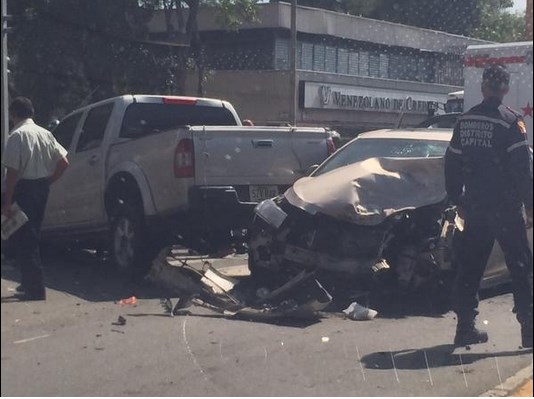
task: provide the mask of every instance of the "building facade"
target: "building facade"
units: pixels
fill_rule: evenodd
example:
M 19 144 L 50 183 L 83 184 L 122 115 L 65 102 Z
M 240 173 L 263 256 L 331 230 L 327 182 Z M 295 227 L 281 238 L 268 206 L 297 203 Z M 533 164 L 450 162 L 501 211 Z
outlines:
M 297 27 L 296 72 L 290 69 L 291 6 L 285 3 L 261 4 L 257 21 L 242 25 L 238 31 L 228 31 L 219 23 L 216 13 L 210 9 L 201 9 L 198 20 L 203 46 L 204 96 L 224 98 L 234 103 L 241 117 L 251 119 L 257 124 L 286 124 L 294 120 L 291 114 L 294 73 L 299 96 L 296 119 L 298 125 L 331 127 L 349 136 L 365 130 L 395 126 L 404 110 L 403 122 L 408 125 L 417 123 L 426 118 L 430 108 L 446 102 L 447 94 L 463 87 L 463 53 L 468 45 L 486 42 L 461 36 L 306 7 L 297 7 Z M 149 28 L 154 39 L 163 34 L 169 19 L 159 15 L 150 22 Z M 187 85 L 188 95 L 198 95 L 196 72 L 192 72 Z

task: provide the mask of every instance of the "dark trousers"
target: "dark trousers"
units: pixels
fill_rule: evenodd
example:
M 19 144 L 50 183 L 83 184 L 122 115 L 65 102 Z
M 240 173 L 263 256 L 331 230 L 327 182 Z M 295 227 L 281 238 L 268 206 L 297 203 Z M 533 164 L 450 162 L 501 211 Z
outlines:
M 466 214 L 465 227 L 462 241 L 458 256 L 458 271 L 453 294 L 453 310 L 457 313 L 459 322 L 465 321 L 469 323 L 477 316 L 479 300 L 478 295 L 479 285 L 495 241 L 501 246 L 512 279 L 514 300 L 517 312 L 517 318 L 520 323 L 532 322 L 533 292 L 533 273 L 532 254 L 529 247 L 526 228 L 521 210 L 505 211 L 480 211 L 467 209 Z
M 14 200 L 26 214 L 30 220 L 12 235 L 10 242 L 14 245 L 16 253 L 16 261 L 21 271 L 21 282 L 27 294 L 31 296 L 44 296 L 45 292 L 43 270 L 40 255 L 39 245 L 41 225 L 44 217 L 44 214 L 49 192 L 49 187 L 48 178 L 33 180 L 19 180 L 15 188 Z

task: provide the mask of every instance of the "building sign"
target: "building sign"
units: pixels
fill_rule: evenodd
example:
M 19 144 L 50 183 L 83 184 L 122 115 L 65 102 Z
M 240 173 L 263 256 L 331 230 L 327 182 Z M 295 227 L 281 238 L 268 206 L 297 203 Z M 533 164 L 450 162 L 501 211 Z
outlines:
M 316 82 L 304 82 L 304 108 L 313 108 L 339 110 L 355 110 L 377 112 L 398 112 L 404 109 L 409 113 L 428 114 L 429 108 L 435 108 L 437 103 L 444 104 L 447 100 L 447 94 L 434 94 L 396 90 L 382 89 L 334 84 L 328 84 Z

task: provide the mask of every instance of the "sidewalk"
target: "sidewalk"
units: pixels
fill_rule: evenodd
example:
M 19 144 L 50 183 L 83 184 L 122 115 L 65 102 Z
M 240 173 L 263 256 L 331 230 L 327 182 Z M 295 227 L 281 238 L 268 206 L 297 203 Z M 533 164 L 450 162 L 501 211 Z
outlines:
M 530 380 L 527 381 L 511 396 L 516 397 L 533 397 L 533 381 L 531 376 Z
M 493 389 L 480 396 L 487 397 L 533 397 L 533 366 L 531 362 L 531 365 L 521 370 L 515 375 L 507 379 L 504 383 L 500 384 Z

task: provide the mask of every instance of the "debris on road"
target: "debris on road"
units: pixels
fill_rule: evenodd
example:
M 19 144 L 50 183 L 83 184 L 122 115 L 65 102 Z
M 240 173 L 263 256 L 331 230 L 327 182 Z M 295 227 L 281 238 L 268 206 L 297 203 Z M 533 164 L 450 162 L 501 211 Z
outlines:
M 349 319 L 354 320 L 371 320 L 375 318 L 378 312 L 374 310 L 361 305 L 356 302 L 352 302 L 347 308 L 342 311 L 345 313 Z
M 224 275 L 215 269 L 208 260 L 199 262 L 199 257 L 191 258 L 177 255 L 172 249 L 166 249 L 156 258 L 146 279 L 167 290 L 167 298 L 159 300 L 166 313 L 175 315 L 194 304 L 209 309 L 229 318 L 243 318 L 255 320 L 261 320 L 281 318 L 292 318 L 315 319 L 320 317 L 320 311 L 326 308 L 332 301 L 332 297 L 314 277 L 314 271 L 303 271 L 285 281 L 281 281 L 273 287 L 264 287 L 249 279 L 238 280 Z M 172 308 L 172 296 L 180 297 L 178 303 Z M 198 262 L 189 262 L 191 259 Z
M 112 325 L 122 326 L 126 325 L 126 319 L 122 316 L 119 315 L 117 321 L 112 323 Z

